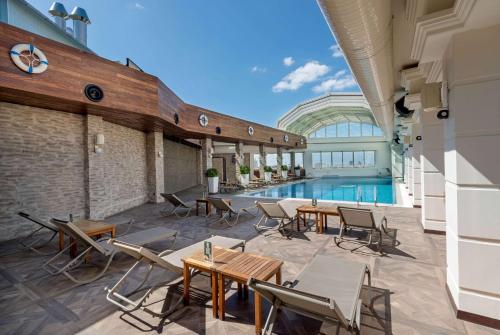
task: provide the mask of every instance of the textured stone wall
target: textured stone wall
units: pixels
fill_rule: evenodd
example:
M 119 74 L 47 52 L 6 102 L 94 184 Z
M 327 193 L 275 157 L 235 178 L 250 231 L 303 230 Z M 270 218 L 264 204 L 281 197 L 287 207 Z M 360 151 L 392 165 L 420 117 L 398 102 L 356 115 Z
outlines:
M 148 133 L 146 147 L 147 160 L 148 192 L 148 198 L 150 202 L 157 203 L 165 201 L 161 195 L 164 191 L 165 184 L 164 181 L 164 160 L 163 131 L 154 131 Z
M 85 159 L 84 146 L 84 116 L 0 102 L 0 240 L 6 240 L 18 235 L 24 234 L 34 226 L 16 215 L 17 211 L 22 210 L 33 212 L 44 220 L 54 216 L 66 218 L 70 212 L 77 216 L 84 216 L 86 204 L 85 194 L 84 163 Z
M 104 132 L 105 138 L 104 151 L 102 155 L 104 159 L 103 166 L 103 170 L 105 193 L 105 200 L 101 209 L 104 217 L 144 203 L 148 201 L 146 150 L 146 134 L 140 131 L 107 122 L 104 122 Z
M 163 144 L 164 146 L 164 170 L 165 192 L 172 193 L 180 191 L 197 185 L 200 183 L 199 178 L 200 174 L 198 170 L 200 165 L 199 160 L 200 156 L 197 148 L 180 143 L 175 142 L 164 138 Z

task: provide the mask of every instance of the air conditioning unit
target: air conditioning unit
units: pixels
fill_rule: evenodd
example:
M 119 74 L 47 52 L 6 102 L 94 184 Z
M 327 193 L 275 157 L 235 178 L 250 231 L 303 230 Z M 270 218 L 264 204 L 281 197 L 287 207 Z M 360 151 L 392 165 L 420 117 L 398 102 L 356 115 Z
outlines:
M 421 101 L 422 107 L 424 111 L 433 111 L 440 110 L 448 108 L 448 90 L 446 82 L 441 82 L 437 83 L 432 83 L 423 85 L 421 91 Z

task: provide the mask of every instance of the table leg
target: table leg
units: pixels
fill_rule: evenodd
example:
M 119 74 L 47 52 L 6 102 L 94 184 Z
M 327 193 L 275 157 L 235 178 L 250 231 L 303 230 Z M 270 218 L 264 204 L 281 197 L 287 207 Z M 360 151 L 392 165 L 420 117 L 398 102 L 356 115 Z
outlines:
M 76 240 L 74 240 L 71 236 L 70 239 L 70 246 L 71 244 L 70 251 L 70 255 L 72 258 L 76 257 L 77 253 L 77 244 L 78 244 Z
M 215 320 L 217 318 L 218 308 L 218 289 L 217 276 L 217 272 L 213 271 L 211 277 L 212 275 L 211 285 L 212 283 L 212 302 L 213 316 Z
M 247 285 L 245 284 L 243 288 L 244 292 L 244 300 L 247 300 L 249 296 L 249 290 Z
M 59 229 L 59 249 L 60 251 L 64 249 L 64 233 L 62 229 Z
M 254 290 L 254 294 L 255 314 L 255 332 L 257 335 L 261 335 L 262 327 L 262 315 L 261 306 L 261 296 L 255 291 Z
M 224 321 L 225 317 L 225 287 L 224 283 L 225 279 L 224 275 L 220 274 L 219 275 L 219 319 L 223 321 Z
M 205 206 L 206 216 L 210 215 L 211 211 L 211 206 L 209 202 L 206 202 L 206 208 Z
M 282 278 L 281 267 L 280 267 L 277 272 L 275 276 L 276 276 L 276 283 L 277 285 L 281 285 L 282 283 Z
M 183 287 L 184 285 L 183 293 L 184 305 L 189 305 L 189 293 L 190 279 L 190 275 L 189 266 L 185 263 L 184 262 L 183 275 Z
M 308 226 L 307 225 L 306 218 L 306 214 L 305 212 L 303 216 L 304 220 L 304 227 Z M 310 218 L 310 213 L 309 215 L 309 220 Z
M 113 226 L 111 233 L 111 236 L 113 239 L 116 235 L 116 226 Z
M 300 222 L 301 218 L 300 213 L 297 209 L 297 230 L 300 231 Z
M 243 295 L 242 284 L 238 282 L 237 285 L 238 298 L 241 299 L 242 299 Z

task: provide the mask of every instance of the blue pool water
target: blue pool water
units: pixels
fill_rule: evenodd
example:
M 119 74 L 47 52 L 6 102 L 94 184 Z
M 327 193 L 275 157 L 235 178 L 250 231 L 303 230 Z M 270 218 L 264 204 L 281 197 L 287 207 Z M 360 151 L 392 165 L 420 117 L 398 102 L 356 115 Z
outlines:
M 393 178 L 367 177 L 325 177 L 292 184 L 284 185 L 266 189 L 261 191 L 248 193 L 246 195 L 258 197 L 279 198 L 303 198 L 310 199 L 315 198 L 323 200 L 330 200 L 351 201 L 356 202 L 359 194 L 360 201 L 371 203 L 375 202 L 375 196 L 378 203 L 393 204 L 395 199 L 393 182 Z

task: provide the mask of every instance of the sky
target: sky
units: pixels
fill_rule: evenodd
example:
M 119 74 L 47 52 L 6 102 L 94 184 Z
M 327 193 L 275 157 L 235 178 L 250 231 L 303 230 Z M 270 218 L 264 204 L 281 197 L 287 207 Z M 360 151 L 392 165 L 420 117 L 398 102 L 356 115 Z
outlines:
M 88 46 L 99 55 L 108 59 L 125 62 L 127 57 L 131 59 L 145 71 L 158 77 L 186 102 L 222 113 L 275 127 L 278 119 L 297 104 L 328 92 L 360 92 L 358 87 L 332 34 L 316 2 L 312 0 L 264 0 L 244 1 L 236 0 L 141 0 L 137 1 L 111 0 L 60 0 L 69 12 L 77 5 L 86 9 L 91 22 L 88 28 Z M 53 0 L 27 0 L 45 15 Z

